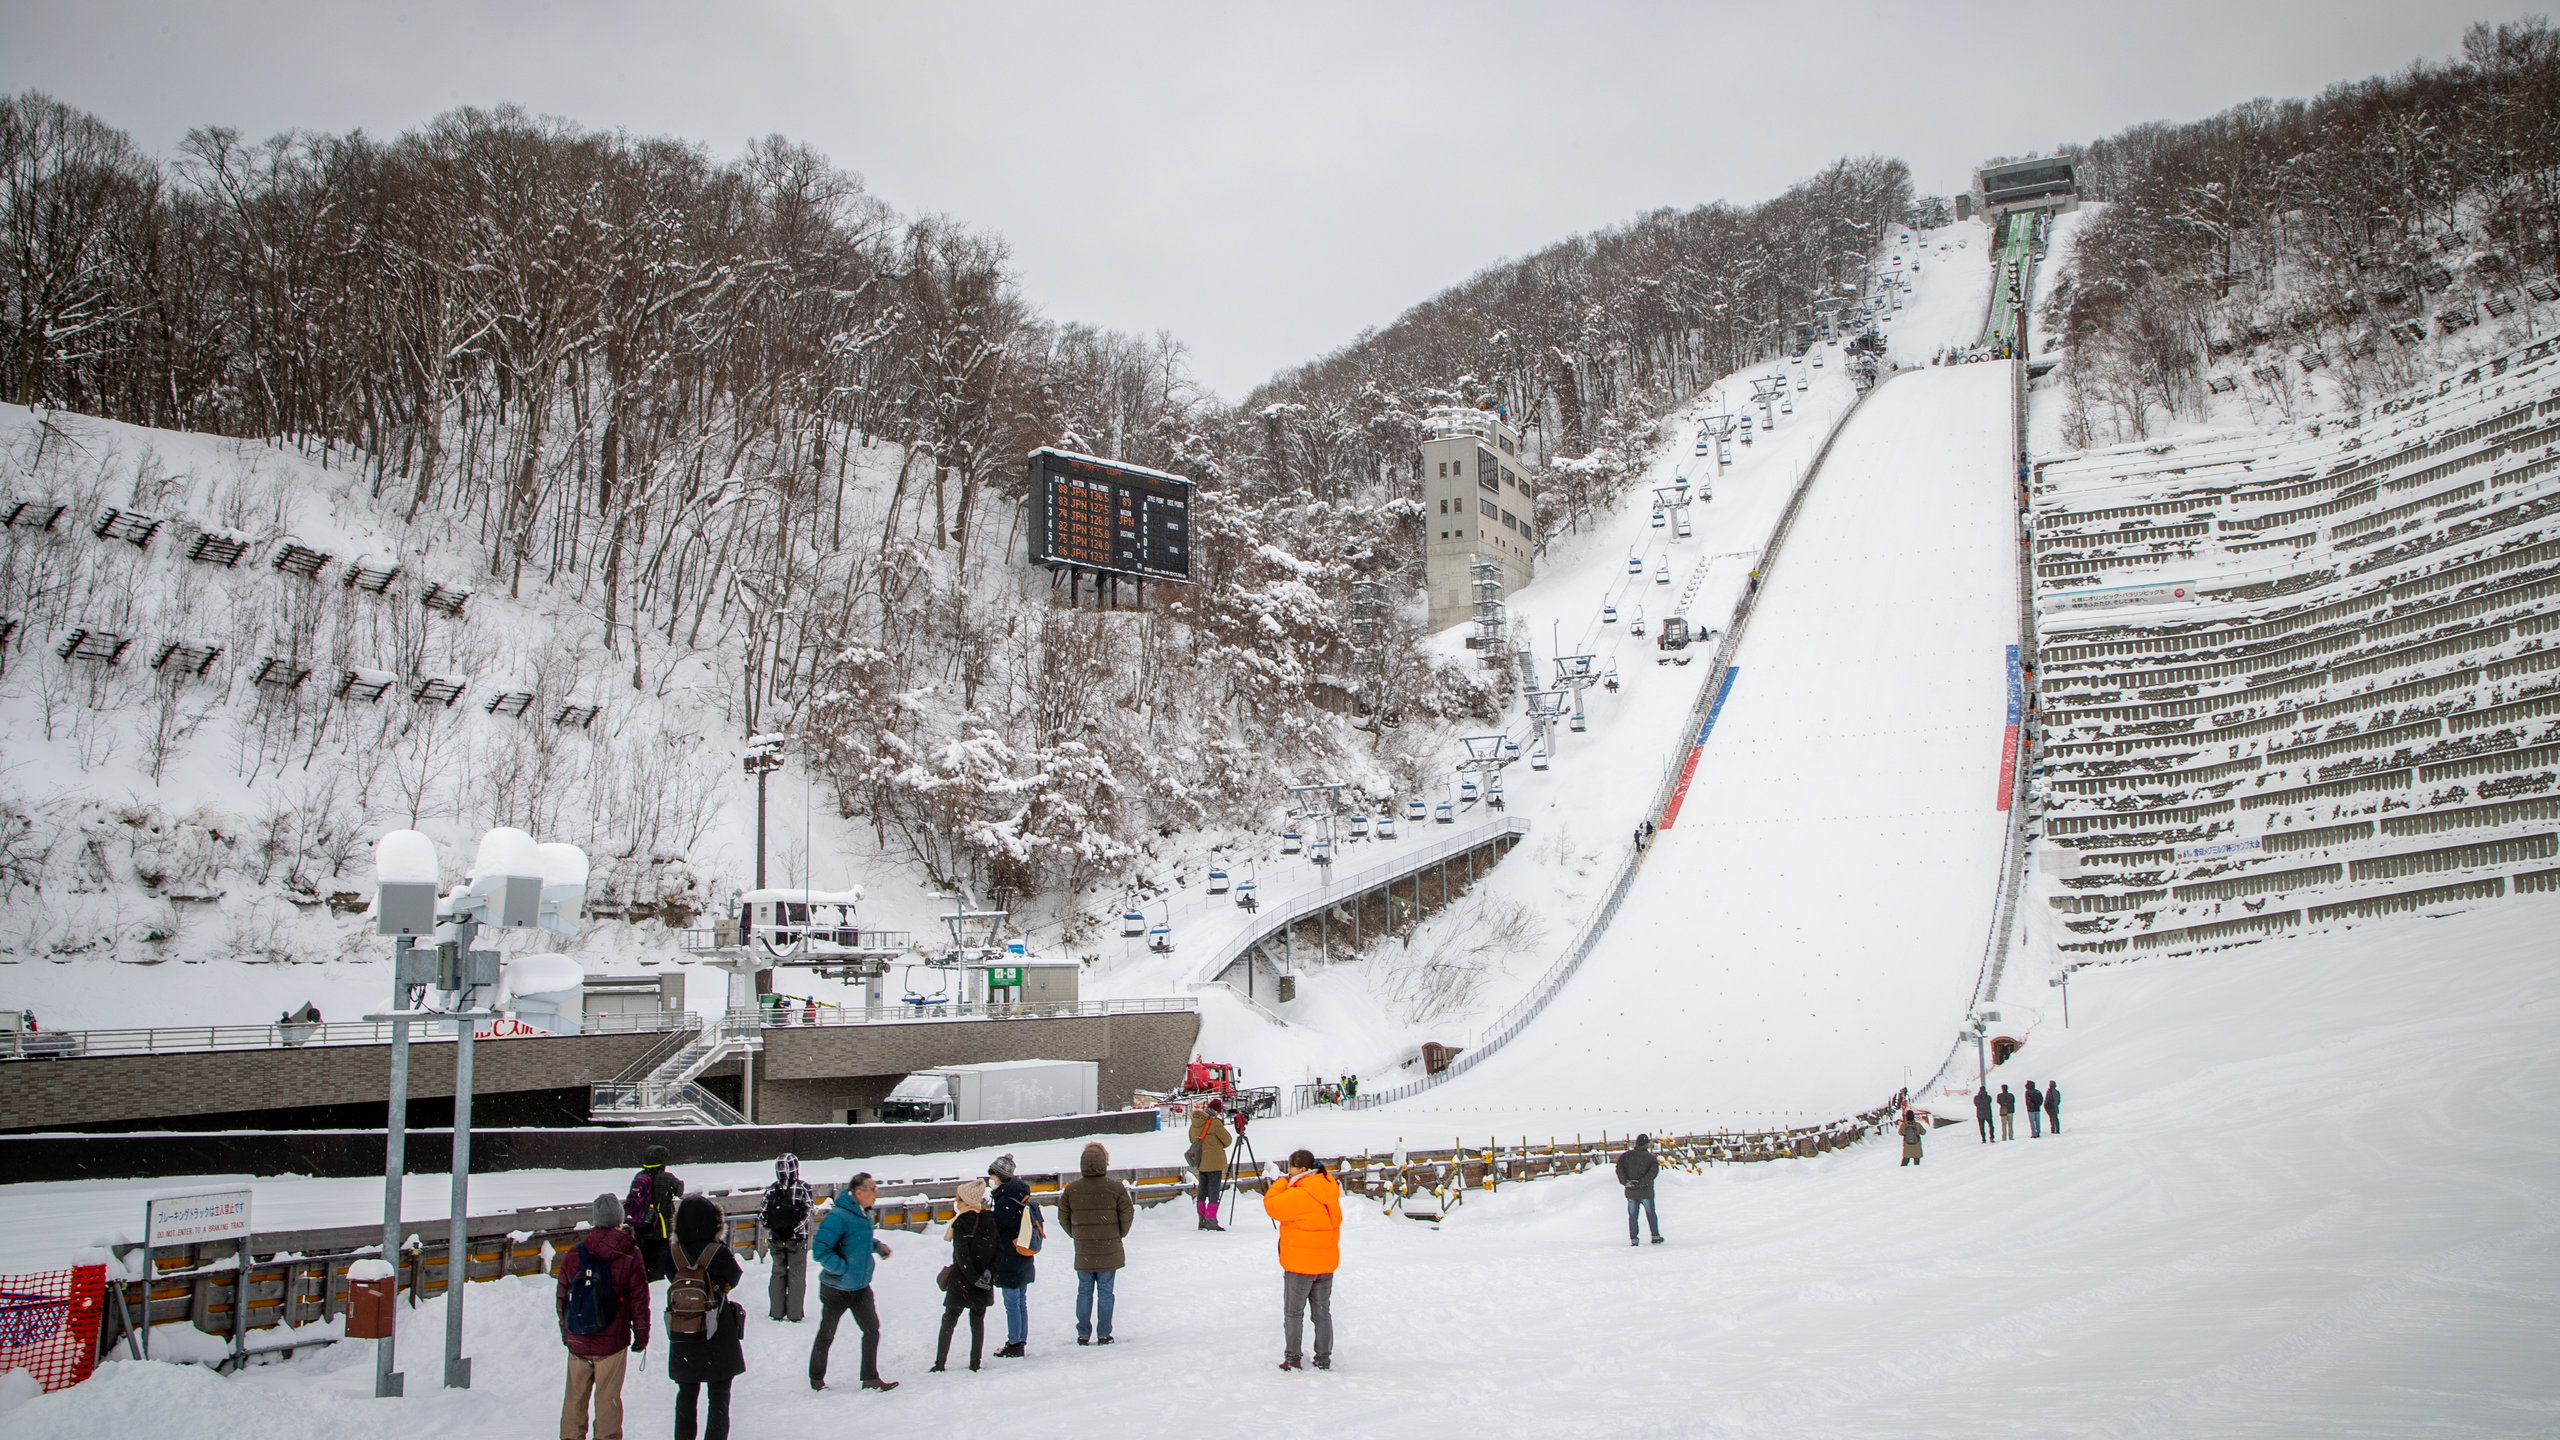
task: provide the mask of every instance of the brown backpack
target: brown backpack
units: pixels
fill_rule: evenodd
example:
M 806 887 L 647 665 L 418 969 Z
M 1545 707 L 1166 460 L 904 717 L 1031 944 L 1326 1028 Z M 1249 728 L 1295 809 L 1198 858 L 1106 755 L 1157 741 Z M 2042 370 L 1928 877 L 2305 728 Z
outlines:
M 670 1247 L 673 1270 L 666 1299 L 666 1326 L 670 1335 L 690 1339 L 710 1339 L 717 1335 L 723 1297 L 707 1275 L 710 1260 L 723 1244 L 715 1240 L 706 1243 L 696 1255 L 688 1258 L 680 1242 Z

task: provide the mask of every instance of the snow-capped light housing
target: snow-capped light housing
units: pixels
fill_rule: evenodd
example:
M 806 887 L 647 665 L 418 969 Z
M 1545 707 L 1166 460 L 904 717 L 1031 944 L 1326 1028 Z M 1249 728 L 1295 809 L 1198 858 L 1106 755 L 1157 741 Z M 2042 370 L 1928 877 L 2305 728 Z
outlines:
M 377 935 L 424 937 L 434 931 L 441 883 L 435 847 L 429 837 L 414 829 L 399 829 L 383 835 L 375 844 L 376 894 L 374 908 Z

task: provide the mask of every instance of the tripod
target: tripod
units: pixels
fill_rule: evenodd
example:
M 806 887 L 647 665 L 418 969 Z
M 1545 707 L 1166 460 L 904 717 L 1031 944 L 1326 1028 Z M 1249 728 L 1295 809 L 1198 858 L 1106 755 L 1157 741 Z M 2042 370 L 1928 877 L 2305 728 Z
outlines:
M 1224 1226 L 1232 1214 L 1238 1192 L 1235 1178 L 1247 1164 L 1259 1178 L 1260 1164 L 1249 1136 L 1250 1109 L 1239 1109 L 1232 1117 L 1235 1127 L 1235 1140 L 1229 1154 L 1228 1179 L 1223 1198 L 1223 1212 L 1219 1217 L 1219 1224 Z

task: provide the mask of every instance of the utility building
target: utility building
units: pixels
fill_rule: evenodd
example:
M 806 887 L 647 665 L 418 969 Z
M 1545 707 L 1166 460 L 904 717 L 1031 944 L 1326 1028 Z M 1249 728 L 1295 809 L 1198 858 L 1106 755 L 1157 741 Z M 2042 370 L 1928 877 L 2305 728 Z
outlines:
M 1495 411 L 1444 407 L 1427 415 L 1420 460 L 1427 537 L 1426 566 L 1430 630 L 1437 631 L 1478 618 L 1478 596 L 1471 574 L 1479 564 L 1497 565 L 1503 594 L 1516 590 L 1533 578 L 1534 485 L 1522 472 L 1519 434 Z

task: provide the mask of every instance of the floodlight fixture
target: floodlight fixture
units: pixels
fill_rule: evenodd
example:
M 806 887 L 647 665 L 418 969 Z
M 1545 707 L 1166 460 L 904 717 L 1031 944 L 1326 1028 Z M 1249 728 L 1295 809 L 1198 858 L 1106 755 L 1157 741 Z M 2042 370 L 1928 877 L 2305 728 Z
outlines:
M 417 830 L 403 829 L 387 833 L 375 843 L 376 888 L 375 913 L 377 935 L 417 937 L 430 935 L 436 927 L 441 883 L 433 841 Z

